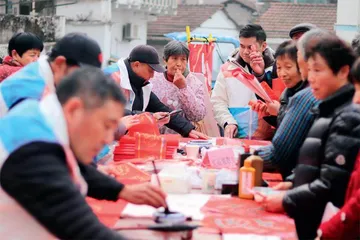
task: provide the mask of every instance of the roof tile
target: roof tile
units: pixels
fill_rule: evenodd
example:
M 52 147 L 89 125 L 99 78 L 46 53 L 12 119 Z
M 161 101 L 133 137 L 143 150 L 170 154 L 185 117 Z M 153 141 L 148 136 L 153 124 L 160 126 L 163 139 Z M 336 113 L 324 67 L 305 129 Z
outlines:
M 314 24 L 319 27 L 325 29 L 329 31 L 334 31 L 334 25 L 336 21 L 337 8 L 336 4 L 304 4 L 282 3 L 270 3 L 270 7 L 256 20 L 256 23 L 261 25 L 265 30 L 269 38 L 289 38 L 288 34 L 291 28 L 297 24 L 306 22 Z
M 188 24 L 192 30 L 198 27 L 204 22 L 209 19 L 212 15 L 216 13 L 216 11 L 220 10 L 224 7 L 221 5 L 178 5 L 177 11 L 177 15 L 171 16 L 159 16 L 156 21 L 148 23 L 148 37 L 157 36 L 162 36 L 167 33 L 174 32 L 181 32 L 185 31 L 185 28 Z

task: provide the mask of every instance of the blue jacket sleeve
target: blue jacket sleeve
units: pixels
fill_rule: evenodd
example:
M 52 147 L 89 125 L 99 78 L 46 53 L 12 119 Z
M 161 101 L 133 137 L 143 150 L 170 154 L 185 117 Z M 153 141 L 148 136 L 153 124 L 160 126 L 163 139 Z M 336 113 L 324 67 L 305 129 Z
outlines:
M 264 159 L 264 170 L 271 169 L 275 167 L 280 169 L 281 172 L 283 168 L 288 174 L 295 166 L 299 150 L 314 120 L 314 116 L 310 111 L 317 103 L 310 90 L 311 89 L 306 88 L 291 98 L 288 106 L 285 112 L 285 116 L 274 136 L 272 142 L 272 144 L 259 150 L 259 156 Z

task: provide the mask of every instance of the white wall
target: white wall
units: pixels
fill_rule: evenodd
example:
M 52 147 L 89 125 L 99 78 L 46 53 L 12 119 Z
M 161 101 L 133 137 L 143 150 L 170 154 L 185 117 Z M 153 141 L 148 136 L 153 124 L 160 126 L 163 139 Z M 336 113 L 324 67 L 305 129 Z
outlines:
M 226 36 L 233 37 L 237 38 L 238 32 L 236 25 L 231 21 L 228 18 L 224 13 L 225 12 L 218 10 L 212 17 L 201 24 L 199 28 L 190 31 L 193 33 L 211 34 L 221 36 Z M 223 61 L 226 61 L 229 55 L 233 52 L 235 48 L 232 44 L 224 43 L 215 44 L 215 48 L 213 54 L 213 67 L 212 76 L 213 80 L 215 80 L 220 70 L 220 67 L 223 63 Z
M 137 45 L 146 44 L 147 34 L 147 16 L 142 12 L 124 9 L 116 9 L 116 8 L 112 10 L 112 15 L 111 38 L 111 54 L 117 57 L 127 57 L 132 49 Z M 128 23 L 132 23 L 133 24 L 138 25 L 138 39 L 130 41 L 123 40 L 123 26 Z
M 67 22 L 66 27 L 66 33 L 75 32 L 80 32 L 85 33 L 90 37 L 96 40 L 100 46 L 101 49 L 103 53 L 103 57 L 104 61 L 103 64 L 107 62 L 110 57 L 110 40 L 111 36 L 110 27 L 111 29 L 110 24 L 102 23 L 97 23 L 97 24 L 89 22 L 81 23 Z
M 68 19 L 77 20 L 85 20 L 83 19 L 92 20 L 100 20 L 106 22 L 111 20 L 111 0 L 103 0 L 99 1 L 87 0 L 79 0 L 78 3 L 64 6 L 60 6 L 56 7 L 56 15 L 64 16 Z M 61 4 L 69 1 L 60 1 L 56 4 Z
M 237 37 L 238 33 L 238 31 L 234 23 L 228 19 L 224 12 L 219 10 L 209 19 L 200 25 L 200 27 L 195 29 L 191 29 L 192 32 L 197 33 L 204 33 L 208 34 L 210 33 L 214 35 Z
M 360 1 L 358 0 L 338 0 L 337 11 L 337 21 L 335 25 L 335 29 L 338 36 L 350 42 L 360 30 Z
M 228 18 L 224 13 L 223 11 L 219 10 L 209 19 L 200 25 L 200 27 L 190 31 L 193 33 L 196 33 L 209 34 L 221 36 L 227 36 L 237 38 L 238 36 L 238 31 L 236 25 L 230 20 Z M 234 49 L 234 47 L 230 44 L 221 44 L 221 51 L 222 55 L 224 55 L 228 56 Z
M 106 64 L 111 56 L 120 57 L 127 57 L 132 49 L 136 46 L 142 44 L 146 44 L 147 32 L 147 21 L 152 18 L 143 12 L 133 8 L 121 7 L 117 8 L 115 2 L 113 5 L 110 0 L 80 0 L 78 3 L 66 6 L 61 6 L 56 8 L 57 15 L 62 15 L 71 20 L 66 22 L 66 33 L 73 32 L 73 31 L 82 32 L 95 39 L 99 44 L 103 52 L 104 63 Z M 138 25 L 138 39 L 130 41 L 123 40 L 123 26 L 128 23 L 130 23 Z
M 267 38 L 266 43 L 267 41 L 268 46 L 274 50 L 275 52 L 277 48 L 281 43 L 283 43 L 285 41 L 290 40 L 290 38 Z

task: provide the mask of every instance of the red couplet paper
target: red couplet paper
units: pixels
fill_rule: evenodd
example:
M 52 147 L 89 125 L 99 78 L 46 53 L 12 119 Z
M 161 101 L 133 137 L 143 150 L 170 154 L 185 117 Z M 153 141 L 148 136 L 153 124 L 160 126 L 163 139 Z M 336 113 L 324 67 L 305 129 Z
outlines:
M 277 95 L 270 87 L 265 81 L 264 81 L 260 83 L 263 88 L 271 99 L 274 100 L 279 101 L 280 97 L 280 95 Z
M 155 135 L 140 133 L 136 133 L 135 136 L 135 147 L 136 157 L 139 158 L 146 158 L 153 157 L 159 159 L 165 159 L 166 157 L 166 140 L 159 135 Z
M 141 170 L 134 165 L 128 162 L 120 163 L 122 162 L 118 163 L 113 163 L 112 165 L 114 168 L 114 174 L 116 175 L 116 179 L 124 184 L 136 184 L 145 182 L 149 182 L 151 179 L 151 175 L 146 172 Z
M 134 137 L 136 133 L 140 132 L 141 133 L 145 133 L 155 135 L 160 135 L 159 129 L 157 123 L 155 119 L 150 113 L 146 112 L 146 113 L 139 114 L 135 116 L 139 122 L 140 123 L 132 127 L 128 130 L 128 135 Z
M 237 166 L 232 148 L 220 148 L 218 149 L 211 149 L 207 151 L 203 159 L 202 164 L 203 167 L 218 169 L 226 168 L 229 169 L 235 169 L 238 167 Z
M 280 97 L 282 93 L 285 89 L 286 87 L 284 83 L 281 79 L 282 78 L 275 78 L 277 79 L 272 79 L 272 88 L 276 95 Z
M 100 222 L 101 222 L 106 226 L 110 228 L 113 228 L 120 217 L 122 212 L 126 205 L 128 203 L 122 200 L 118 200 L 117 202 L 113 202 L 104 200 L 99 200 L 88 197 L 87 196 L 86 201 L 88 204 L 92 209 L 94 213 L 98 218 Z
M 206 82 L 207 87 L 210 93 L 211 89 L 212 75 L 212 66 L 214 45 L 211 41 L 210 43 L 201 44 L 197 43 L 193 44 L 194 43 L 190 43 L 188 46 L 190 51 L 189 61 L 190 71 L 192 72 L 203 73 L 207 81 Z
M 234 198 L 222 198 L 213 196 L 201 210 L 206 214 L 202 224 L 205 228 L 217 229 L 223 233 L 253 234 L 278 236 L 284 239 L 297 239 L 295 228 L 294 221 L 284 214 L 277 214 L 266 212 L 262 207 L 262 206 L 251 200 L 245 200 L 233 197 Z

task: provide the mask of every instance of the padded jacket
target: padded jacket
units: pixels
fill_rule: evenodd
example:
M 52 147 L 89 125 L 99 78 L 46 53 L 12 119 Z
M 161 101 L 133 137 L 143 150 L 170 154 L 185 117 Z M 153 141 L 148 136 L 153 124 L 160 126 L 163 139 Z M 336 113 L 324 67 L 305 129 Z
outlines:
M 318 107 L 313 110 L 316 115 L 316 119 L 309 132 L 301 148 L 297 165 L 295 169 L 294 188 L 288 191 L 284 197 L 283 202 L 284 209 L 290 217 L 294 218 L 299 239 L 314 239 L 316 236 L 316 231 L 321 221 L 325 207 L 328 202 L 332 202 L 337 208 L 343 205 L 346 190 L 350 175 L 354 167 L 354 163 L 360 146 L 360 107 L 351 103 L 354 92 L 354 88 L 350 83 L 340 89 L 334 94 L 320 103 Z

